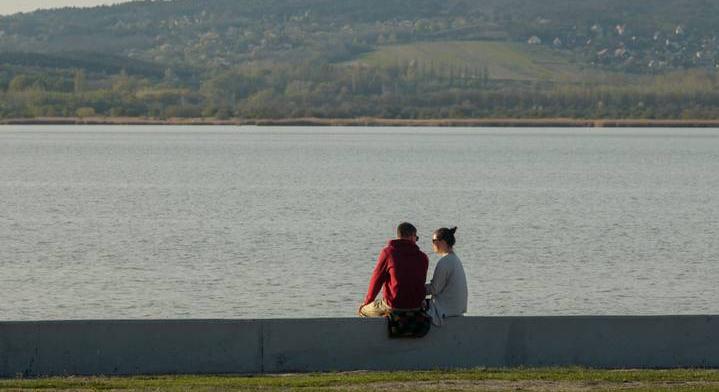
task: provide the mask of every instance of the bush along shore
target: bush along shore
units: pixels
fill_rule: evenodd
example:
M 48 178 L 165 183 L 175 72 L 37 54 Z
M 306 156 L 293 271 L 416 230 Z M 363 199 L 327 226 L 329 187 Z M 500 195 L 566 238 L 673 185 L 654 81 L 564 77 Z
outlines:
M 394 119 L 369 117 L 363 118 L 291 118 L 269 119 L 237 118 L 226 119 L 206 118 L 174 118 L 164 119 L 140 117 L 41 117 L 39 118 L 21 118 L 0 120 L 0 125 L 178 125 L 183 126 L 194 125 L 241 126 L 334 126 L 425 127 L 654 127 L 719 128 L 719 120 L 687 119 L 678 120 L 638 119 L 582 119 L 560 118 L 486 118 L 464 119 Z

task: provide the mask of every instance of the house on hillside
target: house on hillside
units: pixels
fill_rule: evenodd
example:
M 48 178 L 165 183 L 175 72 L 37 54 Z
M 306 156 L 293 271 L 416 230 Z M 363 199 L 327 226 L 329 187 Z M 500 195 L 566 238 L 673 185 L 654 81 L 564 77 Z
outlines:
M 530 45 L 540 45 L 542 44 L 542 40 L 537 36 L 536 35 L 530 37 L 527 42 Z

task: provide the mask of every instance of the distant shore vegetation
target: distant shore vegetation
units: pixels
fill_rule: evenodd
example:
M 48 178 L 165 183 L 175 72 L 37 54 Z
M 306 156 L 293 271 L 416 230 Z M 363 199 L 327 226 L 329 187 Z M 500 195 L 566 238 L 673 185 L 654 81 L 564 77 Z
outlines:
M 146 117 L 159 119 L 180 118 L 210 118 L 222 120 L 232 118 L 346 118 L 373 117 L 393 119 L 552 118 L 719 119 L 719 75 L 700 70 L 678 72 L 657 76 L 614 77 L 607 83 L 557 83 L 538 81 L 496 80 L 483 69 L 434 69 L 425 64 L 392 66 L 306 64 L 290 66 L 276 65 L 259 67 L 251 65 L 208 75 L 195 84 L 186 84 L 168 71 L 166 78 L 154 79 L 121 71 L 115 75 L 89 74 L 83 70 L 33 70 L 4 67 L 0 74 L 0 118 L 74 117 Z
M 337 3 L 326 0 L 299 0 L 290 4 L 276 0 L 259 3 L 244 0 L 201 2 L 179 0 L 171 2 L 138 2 L 88 9 L 63 9 L 0 17 L 0 119 L 71 118 L 231 119 L 370 118 L 397 119 L 566 118 L 577 119 L 686 119 L 709 120 L 719 118 L 719 35 L 711 15 L 719 14 L 719 5 L 705 1 L 702 6 L 682 0 L 654 0 L 639 4 L 611 0 L 599 7 L 591 1 L 529 0 L 488 1 L 477 4 L 454 0 L 421 0 L 412 8 L 397 0 Z

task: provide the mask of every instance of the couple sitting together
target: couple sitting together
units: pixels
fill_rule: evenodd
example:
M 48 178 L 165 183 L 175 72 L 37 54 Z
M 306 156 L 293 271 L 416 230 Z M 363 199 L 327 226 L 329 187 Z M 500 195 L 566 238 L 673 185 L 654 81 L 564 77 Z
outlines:
M 432 239 L 433 251 L 441 257 L 437 263 L 430 283 L 425 284 L 428 267 L 428 257 L 417 245 L 418 237 L 416 228 L 412 224 L 404 222 L 397 227 L 397 239 L 389 241 L 386 247 L 380 252 L 376 266 L 373 272 L 364 302 L 358 310 L 361 317 L 383 317 L 394 311 L 410 311 L 422 309 L 426 297 L 431 296 L 427 312 L 436 326 L 440 326 L 444 318 L 463 315 L 466 311 L 468 294 L 465 273 L 461 262 L 453 250 L 456 228 L 441 228 L 435 231 Z M 383 298 L 374 300 L 381 288 L 383 292 Z

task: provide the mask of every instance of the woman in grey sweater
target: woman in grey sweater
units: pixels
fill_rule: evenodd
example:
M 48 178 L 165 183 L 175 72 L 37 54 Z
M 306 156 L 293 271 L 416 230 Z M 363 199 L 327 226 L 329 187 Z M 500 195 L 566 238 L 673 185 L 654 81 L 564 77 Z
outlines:
M 458 228 L 440 228 L 433 233 L 432 243 L 434 252 L 441 256 L 435 268 L 431 282 L 426 285 L 426 291 L 431 297 L 429 312 L 436 326 L 441 326 L 444 318 L 458 316 L 466 313 L 468 292 L 465 273 L 460 259 L 454 252 L 453 247 L 456 241 L 454 235 L 457 229 Z

